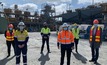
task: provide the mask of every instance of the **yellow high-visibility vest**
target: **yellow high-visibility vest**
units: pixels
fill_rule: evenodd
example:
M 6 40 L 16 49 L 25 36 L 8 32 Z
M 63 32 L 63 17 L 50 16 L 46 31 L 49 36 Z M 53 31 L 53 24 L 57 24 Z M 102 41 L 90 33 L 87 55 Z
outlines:
M 42 28 L 41 31 L 41 33 L 46 34 L 50 33 L 50 29 L 48 28 Z
M 15 31 L 15 36 L 18 40 L 19 41 L 25 41 L 26 39 L 27 36 L 28 38 L 28 34 L 27 30 L 25 30 L 22 32 L 18 30 Z

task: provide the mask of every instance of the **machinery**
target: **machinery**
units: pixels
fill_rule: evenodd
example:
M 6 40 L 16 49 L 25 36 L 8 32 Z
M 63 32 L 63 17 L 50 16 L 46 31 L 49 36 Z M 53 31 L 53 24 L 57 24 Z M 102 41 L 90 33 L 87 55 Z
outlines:
M 102 40 L 107 41 L 107 3 L 103 3 L 102 5 L 101 3 L 101 6 L 103 9 L 102 13 L 104 18 L 103 19 L 102 21 L 104 25 L 103 34 L 102 32 L 103 38 L 104 39 Z

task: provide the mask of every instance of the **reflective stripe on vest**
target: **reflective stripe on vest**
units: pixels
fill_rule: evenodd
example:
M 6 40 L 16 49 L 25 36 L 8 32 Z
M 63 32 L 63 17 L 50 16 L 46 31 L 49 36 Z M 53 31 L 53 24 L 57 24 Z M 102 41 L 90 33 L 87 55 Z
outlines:
M 9 31 L 9 29 L 6 33 L 6 40 L 9 41 L 13 41 L 14 39 L 14 29 L 11 35 Z
M 95 35 L 96 35 L 95 38 L 95 42 L 100 42 L 101 40 L 100 39 L 100 35 L 101 31 L 100 33 L 100 27 L 98 27 L 98 28 Z M 90 31 L 90 39 L 89 39 L 91 43 L 92 41 L 92 37 L 93 39 L 92 34 L 93 36 L 93 31 L 94 27 L 92 27 Z

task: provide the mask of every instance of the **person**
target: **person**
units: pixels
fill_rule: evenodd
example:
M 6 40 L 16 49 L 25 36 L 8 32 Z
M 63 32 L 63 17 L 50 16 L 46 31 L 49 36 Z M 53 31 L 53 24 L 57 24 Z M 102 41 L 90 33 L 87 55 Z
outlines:
M 72 32 L 75 38 L 74 37 L 75 46 L 75 50 L 78 54 L 78 48 L 79 36 L 79 29 L 76 23 L 74 24 L 74 28 L 72 28 Z
M 41 30 L 42 42 L 41 53 L 42 55 L 45 43 L 46 41 L 48 53 L 52 53 L 50 51 L 49 44 L 49 40 L 50 32 L 50 28 L 48 27 L 46 22 L 43 23 L 44 26 Z
M 19 22 L 18 27 L 17 25 L 18 29 L 18 30 L 15 31 L 15 38 L 14 36 L 16 47 L 16 65 L 20 65 L 20 60 L 21 54 L 22 52 L 23 58 L 23 65 L 27 65 L 27 43 L 29 38 L 27 30 L 25 30 L 25 26 L 24 22 Z
M 100 46 L 102 43 L 102 34 L 101 36 L 102 32 L 102 28 L 99 26 L 98 25 L 99 22 L 96 18 L 93 22 L 93 24 L 94 24 L 90 30 L 90 36 L 89 40 L 91 49 L 92 57 L 92 59 L 88 61 L 90 62 L 94 62 L 96 64 L 99 57 L 99 50 Z
M 67 54 L 67 65 L 70 65 L 71 52 L 74 47 L 74 38 L 73 33 L 69 30 L 68 25 L 69 24 L 65 23 L 62 25 L 62 29 L 64 29 L 58 33 L 57 40 L 57 44 L 58 50 L 60 46 L 61 48 L 61 58 L 60 61 L 61 59 L 60 64 L 61 65 L 65 64 L 64 63 L 65 51 Z
M 8 26 L 8 30 L 4 32 L 6 33 L 4 34 L 6 39 L 7 49 L 8 54 L 7 57 L 9 57 L 11 53 L 11 44 L 13 46 L 14 52 L 14 56 L 15 54 L 15 47 L 14 38 L 14 34 L 15 30 L 12 28 L 14 28 L 13 24 L 9 24 Z

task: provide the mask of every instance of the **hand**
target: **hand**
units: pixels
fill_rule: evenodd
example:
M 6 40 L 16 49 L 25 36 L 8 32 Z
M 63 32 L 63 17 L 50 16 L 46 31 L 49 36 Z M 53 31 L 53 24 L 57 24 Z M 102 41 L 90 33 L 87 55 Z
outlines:
M 22 48 L 22 45 L 18 45 L 19 48 Z
M 57 46 L 58 48 L 59 50 L 59 46 Z
M 74 46 L 72 46 L 71 48 L 73 51 L 74 47 Z
M 42 35 L 41 35 L 42 37 L 44 36 Z
M 24 44 L 20 45 L 22 46 L 22 48 L 26 45 Z
M 48 37 L 50 36 L 49 34 Z

